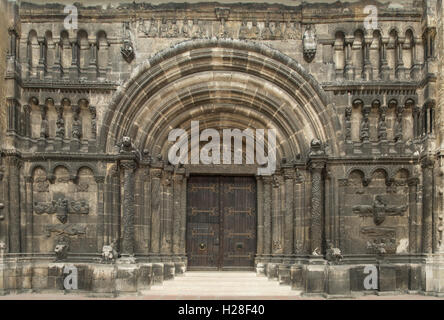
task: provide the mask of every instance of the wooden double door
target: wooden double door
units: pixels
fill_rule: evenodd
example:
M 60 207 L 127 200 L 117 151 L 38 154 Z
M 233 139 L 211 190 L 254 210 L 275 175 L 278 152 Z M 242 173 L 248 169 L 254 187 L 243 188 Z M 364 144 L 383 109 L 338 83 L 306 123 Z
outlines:
M 254 268 L 254 257 L 256 253 L 256 182 L 254 177 L 191 176 L 188 181 L 187 194 L 187 244 L 188 268 L 192 270 L 249 270 Z

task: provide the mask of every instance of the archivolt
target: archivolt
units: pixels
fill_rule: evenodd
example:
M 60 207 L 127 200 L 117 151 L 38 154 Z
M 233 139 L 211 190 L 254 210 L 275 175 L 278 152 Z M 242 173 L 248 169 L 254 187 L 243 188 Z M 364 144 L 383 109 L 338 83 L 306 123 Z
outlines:
M 328 104 L 323 90 L 311 76 L 305 72 L 299 64 L 292 59 L 275 50 L 260 44 L 231 40 L 194 40 L 185 42 L 158 54 L 137 68 L 130 79 L 116 93 L 103 121 L 99 142 L 102 150 L 111 153 L 115 144 L 125 135 L 129 135 L 140 149 L 148 150 L 151 154 L 164 153 L 169 130 L 181 127 L 188 130 L 190 120 L 201 120 L 206 128 L 218 124 L 227 126 L 231 122 L 235 128 L 276 128 L 280 157 L 294 158 L 298 153 L 307 154 L 311 139 L 317 138 L 329 144 L 332 155 L 339 154 L 341 139 L 337 139 L 336 135 L 340 130 L 339 121 L 333 106 Z

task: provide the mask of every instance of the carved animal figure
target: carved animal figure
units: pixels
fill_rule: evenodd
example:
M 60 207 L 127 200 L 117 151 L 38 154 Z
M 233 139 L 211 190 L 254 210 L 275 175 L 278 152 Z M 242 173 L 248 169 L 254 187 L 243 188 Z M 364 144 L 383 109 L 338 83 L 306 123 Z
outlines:
M 102 263 L 104 263 L 114 261 L 117 259 L 118 255 L 118 253 L 116 249 L 116 241 L 114 241 L 109 245 L 104 245 L 102 249 Z
M 62 244 L 57 244 L 55 247 L 54 252 L 56 256 L 56 261 L 59 261 L 67 259 L 68 251 L 69 246 L 65 243 Z
M 326 259 L 329 261 L 334 262 L 338 262 L 342 260 L 343 258 L 341 251 L 339 248 L 334 248 L 332 244 L 331 243 L 329 247 L 327 250 L 326 255 Z

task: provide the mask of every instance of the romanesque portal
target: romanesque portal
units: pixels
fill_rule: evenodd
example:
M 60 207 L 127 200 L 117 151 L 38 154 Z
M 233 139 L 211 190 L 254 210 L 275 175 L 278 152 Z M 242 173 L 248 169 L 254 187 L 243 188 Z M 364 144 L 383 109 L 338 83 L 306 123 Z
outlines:
M 443 173 L 442 106 L 438 84 L 442 76 L 442 9 L 436 1 L 410 1 L 374 5 L 380 18 L 376 26 L 366 26 L 365 4 L 359 1 L 335 3 L 253 4 L 188 4 L 162 5 L 111 3 L 107 8 L 78 5 L 78 27 L 69 29 L 64 23 L 64 4 L 1 4 L 9 19 L 0 23 L 9 37 L 0 39 L 8 54 L 1 56 L 5 79 L 0 96 L 2 102 L 0 184 L 0 293 L 28 290 L 63 290 L 64 265 L 75 265 L 79 274 L 79 290 L 101 293 L 139 292 L 189 270 L 251 270 L 306 293 L 346 296 L 364 290 L 365 266 L 372 265 L 378 270 L 378 287 L 373 291 L 442 293 Z M 193 121 L 199 121 L 200 131 L 213 129 L 221 135 L 224 129 L 273 129 L 276 133 L 276 170 L 270 175 L 257 174 L 262 165 L 248 160 L 245 139 L 239 149 L 233 144 L 228 153 L 234 156 L 240 149 L 243 165 L 191 163 L 173 164 L 167 155 L 173 143 L 168 137 L 173 128 L 191 134 Z

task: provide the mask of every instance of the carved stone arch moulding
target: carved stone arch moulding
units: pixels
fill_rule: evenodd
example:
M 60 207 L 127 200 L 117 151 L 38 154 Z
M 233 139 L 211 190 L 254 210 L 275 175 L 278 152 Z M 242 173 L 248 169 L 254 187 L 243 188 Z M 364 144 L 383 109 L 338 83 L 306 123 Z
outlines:
M 281 141 L 288 141 L 280 146 L 280 156 L 293 160 L 297 154 L 308 154 L 311 139 L 318 138 L 328 144 L 333 154 L 339 154 L 342 145 L 336 137 L 336 132 L 341 132 L 339 118 L 331 104 L 327 103 L 326 94 L 313 77 L 291 58 L 275 50 L 260 44 L 231 40 L 194 40 L 182 42 L 173 48 L 162 51 L 138 67 L 132 78 L 118 89 L 105 116 L 98 141 L 99 148 L 106 152 L 116 152 L 112 149 L 124 135 L 129 135 L 139 150 L 146 150 L 151 154 L 160 154 L 165 143 L 168 129 L 189 122 L 183 110 L 197 104 L 210 105 L 215 102 L 210 99 L 217 93 L 218 99 L 242 106 L 236 109 L 240 116 L 230 121 L 248 124 L 247 118 L 252 118 L 259 124 L 268 122 L 275 126 Z M 189 84 L 183 86 L 187 91 L 181 91 L 180 84 L 186 78 L 181 74 L 191 75 L 195 73 L 201 77 L 216 76 L 214 69 L 238 73 L 233 81 L 244 78 L 243 82 L 248 84 L 241 96 L 230 83 L 214 92 L 202 79 L 199 88 Z M 159 96 L 171 97 L 160 104 L 152 103 Z M 293 134 L 301 131 L 302 124 L 307 124 L 306 136 Z M 267 82 L 268 96 L 263 95 L 264 91 L 257 88 Z M 202 68 L 202 63 L 195 61 L 195 57 L 208 62 L 208 69 Z M 230 57 L 240 59 L 236 65 L 232 65 Z M 158 113 L 149 115 L 150 108 L 157 108 Z M 170 92 L 173 82 L 179 91 Z M 254 113 L 260 106 L 262 118 Z M 160 118 L 159 113 L 169 115 Z M 150 119 L 150 123 L 146 123 L 144 119 Z M 142 126 L 146 130 L 136 130 Z M 303 109 L 299 112 L 295 106 Z

